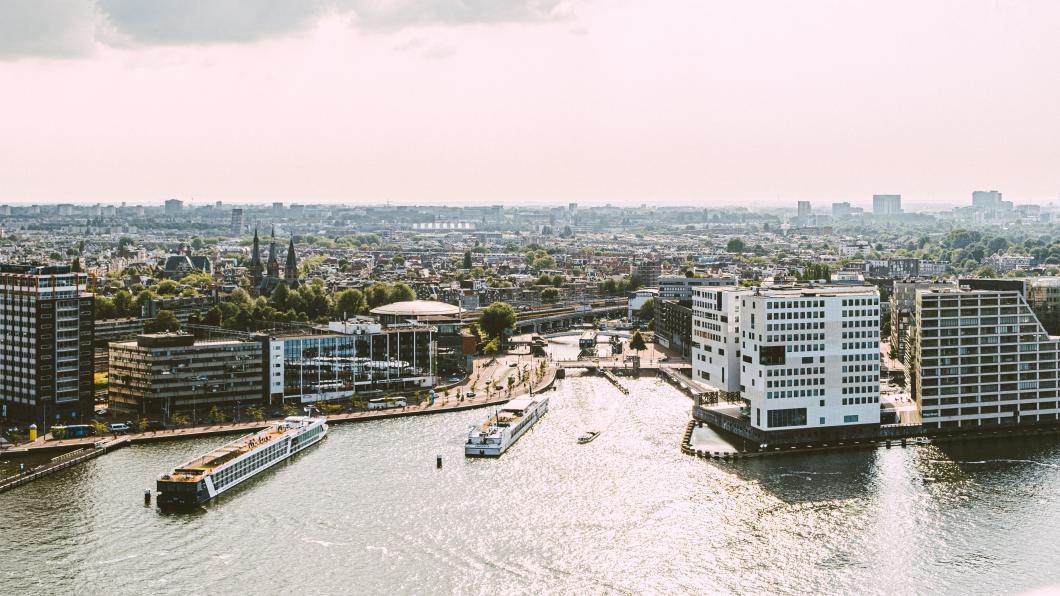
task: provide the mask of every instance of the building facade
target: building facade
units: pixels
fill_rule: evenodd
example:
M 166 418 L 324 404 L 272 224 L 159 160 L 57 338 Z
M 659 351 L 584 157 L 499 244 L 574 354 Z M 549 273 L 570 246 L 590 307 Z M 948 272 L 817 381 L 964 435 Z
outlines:
M 408 323 L 384 325 L 374 321 L 360 319 L 330 323 L 328 328 L 311 333 L 277 335 L 271 338 L 269 371 L 271 396 L 287 402 L 304 403 L 355 398 L 357 394 L 385 390 L 403 390 L 434 387 L 437 380 L 437 328 L 423 323 Z
M 142 419 L 170 423 L 174 415 L 181 414 L 193 421 L 204 421 L 215 406 L 231 416 L 241 407 L 264 405 L 267 401 L 264 380 L 266 345 L 264 338 L 196 339 L 193 335 L 181 333 L 142 334 L 132 341 L 113 342 L 109 344 L 109 406 L 114 415 L 132 420 Z
M 691 356 L 692 317 L 691 301 L 664 300 L 660 299 L 655 302 L 655 318 L 653 322 L 656 343 L 664 347 L 679 350 L 683 356 Z
M 883 216 L 890 216 L 902 214 L 901 199 L 901 195 L 896 194 L 892 195 L 881 195 L 873 195 L 873 211 L 874 215 Z
M 1057 388 L 1058 339 L 1048 335 L 1021 292 L 1010 290 L 978 290 L 966 288 L 931 290 L 918 292 L 916 310 L 916 343 L 909 346 L 913 350 L 915 395 L 926 429 L 960 429 L 1046 423 L 1055 423 L 1058 411 Z
M 843 429 L 843 436 L 856 436 L 858 432 L 871 433 L 880 423 L 879 388 L 879 360 L 880 308 L 878 291 L 873 287 L 790 287 L 763 290 L 742 288 L 696 289 L 693 307 L 693 373 L 696 380 L 717 387 L 727 399 L 739 398 L 745 405 L 744 415 L 753 430 L 787 433 L 794 431 L 804 437 L 824 437 L 840 435 L 816 432 L 827 429 Z
M 94 299 L 88 276 L 64 266 L 0 265 L 0 419 L 5 425 L 35 423 L 44 433 L 55 423 L 84 423 L 93 413 L 93 321 Z

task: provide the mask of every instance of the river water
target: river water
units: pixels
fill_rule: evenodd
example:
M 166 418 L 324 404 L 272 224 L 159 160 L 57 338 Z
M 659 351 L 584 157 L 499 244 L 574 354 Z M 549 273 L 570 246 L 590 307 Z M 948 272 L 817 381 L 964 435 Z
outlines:
M 468 427 L 489 414 L 481 410 L 336 426 L 324 443 L 230 491 L 196 514 L 166 515 L 142 504 L 142 493 L 161 472 L 218 444 L 218 438 L 134 446 L 0 495 L 0 593 L 170 594 L 199 593 L 277 594 L 512 593 L 796 593 L 919 594 L 1012 592 L 1060 583 L 1060 442 L 1049 440 L 940 449 L 934 446 L 754 459 L 726 464 L 683 456 L 677 448 L 691 407 L 688 399 L 656 379 L 626 380 L 632 393 L 625 397 L 602 378 L 577 376 L 561 382 L 551 394 L 550 412 L 505 455 L 497 460 L 464 460 L 461 443 Z M 589 428 L 604 431 L 593 443 L 578 446 L 574 440 Z

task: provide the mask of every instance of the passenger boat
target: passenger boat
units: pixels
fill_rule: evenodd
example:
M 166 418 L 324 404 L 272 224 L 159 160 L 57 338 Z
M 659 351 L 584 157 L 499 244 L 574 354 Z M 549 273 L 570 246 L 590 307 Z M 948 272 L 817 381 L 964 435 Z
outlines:
M 497 457 L 503 453 L 542 416 L 548 411 L 548 396 L 538 395 L 511 400 L 486 422 L 471 429 L 465 444 L 465 455 L 469 457 Z
M 291 416 L 260 431 L 243 437 L 182 465 L 157 480 L 158 504 L 161 508 L 188 508 L 204 503 L 245 480 L 323 439 L 329 430 L 324 417 Z
M 598 431 L 588 431 L 576 440 L 580 444 L 584 444 L 590 442 L 599 436 L 600 432 Z

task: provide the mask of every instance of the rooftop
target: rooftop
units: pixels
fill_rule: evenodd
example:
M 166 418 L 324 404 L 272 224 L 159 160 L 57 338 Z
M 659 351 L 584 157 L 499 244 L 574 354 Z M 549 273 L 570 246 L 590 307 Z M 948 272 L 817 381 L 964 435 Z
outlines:
M 453 316 L 459 315 L 461 307 L 441 302 L 421 300 L 410 301 L 398 302 L 378 307 L 369 311 L 375 315 L 404 316 L 415 316 L 413 317 L 446 315 Z

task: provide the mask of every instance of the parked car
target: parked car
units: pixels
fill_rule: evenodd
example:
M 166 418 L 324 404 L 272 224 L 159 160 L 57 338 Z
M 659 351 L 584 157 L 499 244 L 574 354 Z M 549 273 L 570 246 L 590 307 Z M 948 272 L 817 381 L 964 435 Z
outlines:
M 108 425 L 108 429 L 112 432 L 126 432 L 130 430 L 130 425 L 126 423 L 112 423 Z

